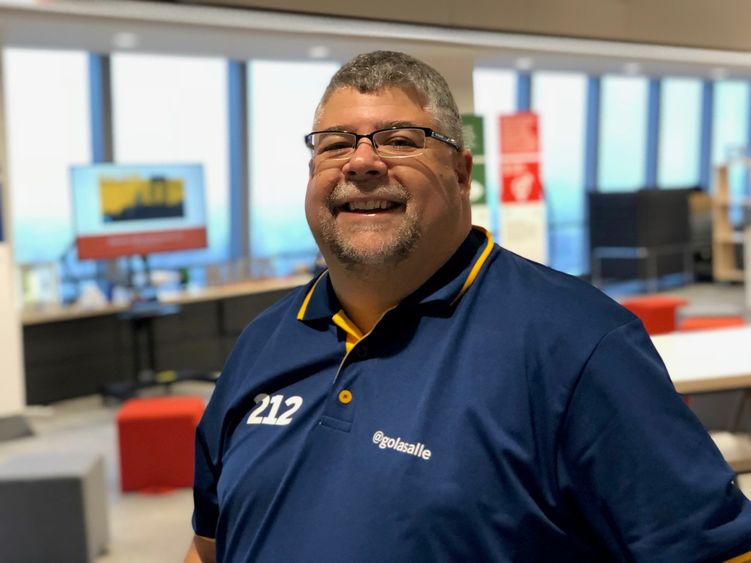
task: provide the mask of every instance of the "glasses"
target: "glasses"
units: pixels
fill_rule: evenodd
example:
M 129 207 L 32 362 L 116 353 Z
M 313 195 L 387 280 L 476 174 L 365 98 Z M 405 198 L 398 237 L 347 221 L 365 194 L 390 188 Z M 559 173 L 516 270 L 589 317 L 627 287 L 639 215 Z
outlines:
M 305 143 L 311 150 L 314 157 L 327 160 L 341 160 L 348 159 L 356 150 L 359 143 L 362 139 L 369 139 L 376 153 L 380 158 L 401 158 L 421 155 L 426 147 L 427 138 L 433 138 L 451 146 L 459 152 L 460 148 L 455 140 L 429 128 L 421 127 L 393 127 L 374 131 L 369 134 L 360 134 L 344 131 L 324 131 L 312 132 L 305 136 Z

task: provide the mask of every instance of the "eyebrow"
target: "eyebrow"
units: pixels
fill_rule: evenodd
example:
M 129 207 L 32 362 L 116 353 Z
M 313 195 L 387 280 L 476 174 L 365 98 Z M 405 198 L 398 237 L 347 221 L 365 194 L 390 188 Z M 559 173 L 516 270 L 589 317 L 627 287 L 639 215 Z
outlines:
M 421 127 L 412 121 L 385 121 L 383 122 L 378 122 L 373 130 L 373 131 L 395 127 Z M 333 132 L 337 131 L 354 132 L 354 127 L 344 124 L 339 124 L 320 130 L 323 131 L 329 131 Z

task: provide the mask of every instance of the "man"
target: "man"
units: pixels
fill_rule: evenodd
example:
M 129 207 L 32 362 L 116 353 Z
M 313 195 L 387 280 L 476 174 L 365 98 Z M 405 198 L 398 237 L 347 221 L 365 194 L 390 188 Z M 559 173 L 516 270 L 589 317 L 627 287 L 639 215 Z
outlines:
M 287 296 L 249 325 L 230 356 L 197 433 L 194 527 L 196 534 L 190 557 L 233 562 L 639 561 L 658 562 L 718 561 L 736 558 L 751 550 L 751 506 L 733 482 L 733 475 L 701 427 L 680 400 L 638 319 L 587 284 L 500 249 L 486 231 L 471 227 L 469 197 L 471 155 L 463 148 L 460 117 L 444 79 L 434 69 L 402 53 L 376 52 L 356 57 L 337 72 L 324 94 L 307 141 L 312 151 L 306 202 L 307 219 L 329 269 L 304 288 Z

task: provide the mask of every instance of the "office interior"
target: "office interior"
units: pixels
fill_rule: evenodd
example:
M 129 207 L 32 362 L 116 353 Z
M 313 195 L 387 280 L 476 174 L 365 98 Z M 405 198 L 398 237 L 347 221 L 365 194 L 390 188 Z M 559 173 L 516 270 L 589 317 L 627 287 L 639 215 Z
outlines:
M 530 110 L 539 116 L 547 265 L 592 282 L 619 301 L 655 294 L 677 296 L 686 302 L 676 315 L 751 318 L 748 269 L 751 126 L 751 46 L 740 24 L 750 13 L 740 2 L 730 3 L 723 14 L 692 0 L 678 16 L 663 2 L 601 2 L 598 8 L 571 1 L 511 3 L 467 7 L 451 1 L 380 6 L 312 7 L 300 2 L 134 2 L 22 1 L 0 1 L 0 336 L 5 373 L 0 377 L 0 462 L 38 450 L 93 449 L 104 455 L 111 532 L 107 550 L 96 561 L 167 561 L 183 553 L 190 537 L 190 492 L 182 488 L 159 496 L 122 492 L 119 487 L 116 415 L 127 397 L 196 394 L 207 399 L 235 338 L 251 319 L 286 292 L 311 278 L 318 253 L 302 213 L 309 155 L 304 143 L 320 93 L 337 67 L 356 53 L 385 48 L 405 51 L 427 61 L 447 76 L 462 113 L 483 117 L 486 204 L 482 217 L 501 246 L 499 116 Z M 109 163 L 145 166 L 196 164 L 202 166 L 207 247 L 104 259 L 80 259 L 71 186 L 71 167 Z M 744 390 L 692 395 L 690 405 L 710 431 L 741 433 L 750 429 Z M 133 302 L 155 302 L 144 315 L 133 314 Z

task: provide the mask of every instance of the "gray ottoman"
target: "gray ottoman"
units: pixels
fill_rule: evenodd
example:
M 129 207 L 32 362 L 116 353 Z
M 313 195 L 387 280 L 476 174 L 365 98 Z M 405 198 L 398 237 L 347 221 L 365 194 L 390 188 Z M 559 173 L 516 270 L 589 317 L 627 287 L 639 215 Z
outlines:
M 99 455 L 76 452 L 47 452 L 20 456 L 0 464 L 0 555 L 1 560 L 17 563 L 67 563 L 92 562 L 107 546 L 109 534 L 107 511 L 107 495 L 103 459 Z

